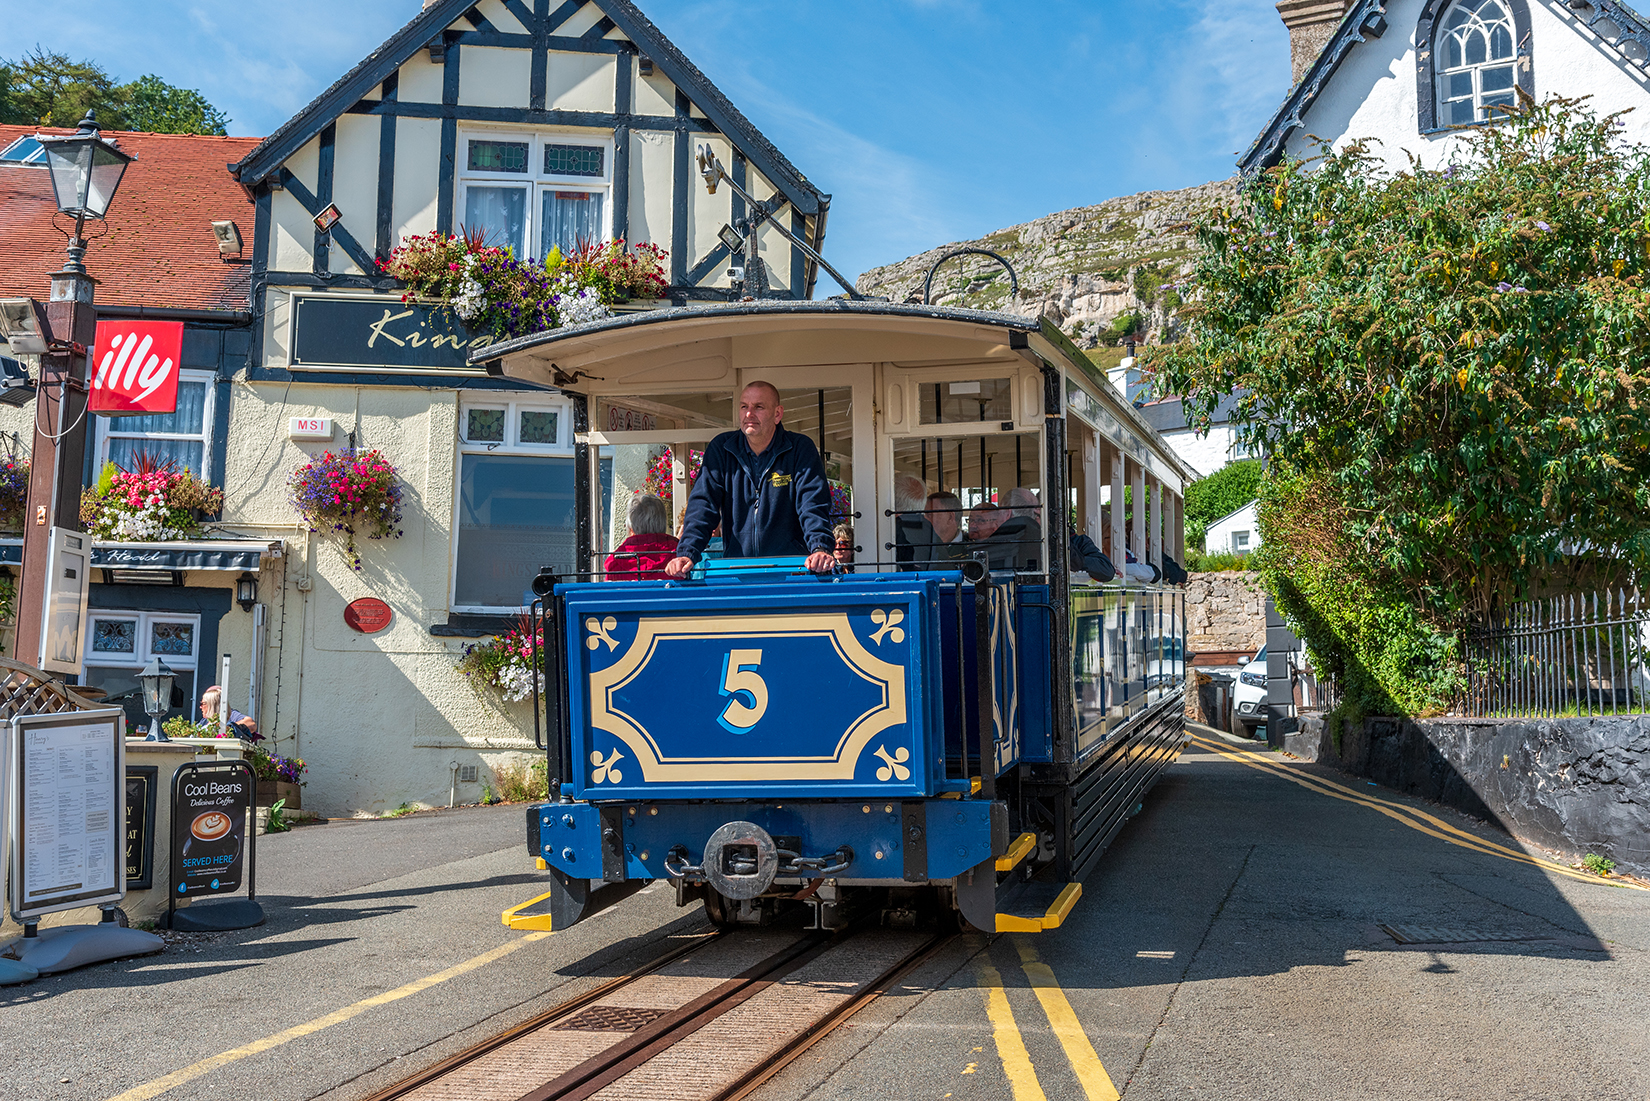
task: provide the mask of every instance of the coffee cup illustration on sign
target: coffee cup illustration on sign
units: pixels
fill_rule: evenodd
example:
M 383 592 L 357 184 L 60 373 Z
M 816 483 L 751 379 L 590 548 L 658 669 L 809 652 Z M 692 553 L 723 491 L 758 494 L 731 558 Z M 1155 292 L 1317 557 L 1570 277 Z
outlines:
M 230 816 L 220 811 L 210 811 L 196 816 L 191 826 L 191 832 L 195 838 L 205 841 L 217 840 L 229 831 L 233 823 Z

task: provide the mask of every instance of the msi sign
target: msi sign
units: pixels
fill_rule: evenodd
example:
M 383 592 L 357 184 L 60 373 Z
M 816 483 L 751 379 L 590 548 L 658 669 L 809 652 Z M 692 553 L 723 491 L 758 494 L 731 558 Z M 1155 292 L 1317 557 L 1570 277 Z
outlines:
M 184 323 L 180 322 L 99 320 L 89 368 L 92 372 L 89 411 L 107 416 L 163 414 L 176 411 Z

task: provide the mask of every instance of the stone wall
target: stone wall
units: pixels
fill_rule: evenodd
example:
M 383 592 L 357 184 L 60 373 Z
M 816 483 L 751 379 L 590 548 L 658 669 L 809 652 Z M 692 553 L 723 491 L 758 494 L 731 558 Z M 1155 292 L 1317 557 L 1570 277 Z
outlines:
M 1321 716 L 1308 714 L 1281 737 L 1282 747 L 1295 755 L 1373 779 L 1389 787 L 1449 805 L 1500 824 L 1516 837 L 1546 848 L 1577 854 L 1596 853 L 1614 860 L 1621 871 L 1650 877 L 1650 716 L 1500 720 L 1371 718 L 1343 733 L 1337 745 Z
M 1266 642 L 1265 594 L 1261 587 L 1258 573 L 1248 572 L 1190 573 L 1186 591 L 1188 610 L 1188 649 L 1193 654 L 1214 651 L 1258 651 Z

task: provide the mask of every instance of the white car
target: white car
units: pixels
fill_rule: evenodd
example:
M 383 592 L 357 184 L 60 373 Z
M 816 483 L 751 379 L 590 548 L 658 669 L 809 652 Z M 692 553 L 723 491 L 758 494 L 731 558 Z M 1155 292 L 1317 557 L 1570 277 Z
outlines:
M 1241 668 L 1233 693 L 1230 727 L 1231 734 L 1247 737 L 1256 737 L 1256 729 L 1267 722 L 1267 650 L 1263 646 L 1253 658 Z

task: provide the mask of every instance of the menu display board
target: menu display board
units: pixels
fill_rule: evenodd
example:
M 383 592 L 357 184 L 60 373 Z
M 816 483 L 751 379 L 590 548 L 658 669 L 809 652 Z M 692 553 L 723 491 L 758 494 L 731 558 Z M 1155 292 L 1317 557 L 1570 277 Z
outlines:
M 123 826 L 125 817 L 124 712 L 117 708 L 48 715 L 19 716 L 11 721 L 12 795 L 16 802 L 12 873 L 12 912 L 21 923 L 58 910 L 120 901 L 125 893 Z
M 156 798 L 159 766 L 145 766 L 128 766 L 126 773 L 125 850 L 126 885 L 128 890 L 146 890 L 152 888 Z
M 171 895 L 176 898 L 233 893 L 240 888 L 255 781 L 251 768 L 243 761 L 233 760 L 210 764 L 183 765 L 173 779 Z

